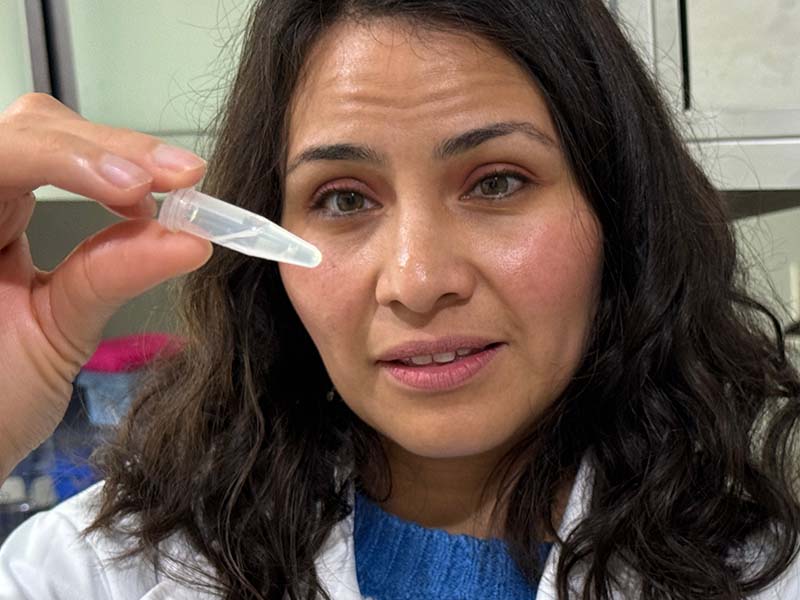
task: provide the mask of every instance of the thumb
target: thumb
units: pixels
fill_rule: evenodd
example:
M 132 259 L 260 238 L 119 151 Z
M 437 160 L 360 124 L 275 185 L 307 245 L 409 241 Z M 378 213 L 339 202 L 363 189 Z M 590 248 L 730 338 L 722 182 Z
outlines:
M 159 225 L 157 221 L 144 219 L 120 222 L 105 229 L 85 240 L 50 274 L 43 286 L 47 292 L 39 295 L 44 306 L 38 306 L 42 328 L 53 327 L 46 335 L 62 357 L 79 354 L 74 358 L 83 364 L 97 345 L 105 325 L 116 310 L 129 300 L 170 278 L 186 273 L 200 267 L 210 258 L 212 250 L 209 242 L 185 233 L 173 233 Z

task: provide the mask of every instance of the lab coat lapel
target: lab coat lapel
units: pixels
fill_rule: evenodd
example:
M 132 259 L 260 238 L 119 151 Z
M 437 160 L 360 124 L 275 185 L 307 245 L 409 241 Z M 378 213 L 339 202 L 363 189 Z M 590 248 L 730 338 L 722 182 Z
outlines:
M 352 510 L 349 515 L 332 529 L 321 551 L 315 561 L 318 576 L 323 586 L 327 589 L 333 600 L 363 600 L 357 581 L 354 545 L 354 514 Z
M 588 510 L 591 497 L 591 474 L 588 460 L 584 457 L 577 473 L 559 528 L 559 537 L 564 540 L 577 526 Z M 558 596 L 556 586 L 556 568 L 560 555 L 560 544 L 554 544 L 549 553 L 537 591 L 537 600 L 557 600 Z M 572 574 L 570 584 L 576 592 L 582 588 L 584 574 L 580 571 L 580 567 L 576 567 Z

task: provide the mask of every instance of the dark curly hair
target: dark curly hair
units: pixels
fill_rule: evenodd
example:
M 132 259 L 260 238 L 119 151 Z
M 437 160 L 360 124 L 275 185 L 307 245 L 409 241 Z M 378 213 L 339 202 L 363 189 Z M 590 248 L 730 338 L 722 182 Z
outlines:
M 491 41 L 521 65 L 544 96 L 574 176 L 602 226 L 604 259 L 599 304 L 587 350 L 569 385 L 496 470 L 503 497 L 512 499 L 503 530 L 519 566 L 533 581 L 542 572 L 536 544 L 546 535 L 558 536 L 554 502 L 560 483 L 585 459 L 592 464 L 594 483 L 588 515 L 562 543 L 556 579 L 560 597 L 609 599 L 623 567 L 641 579 L 640 598 L 735 599 L 763 588 L 785 571 L 796 554 L 800 510 L 795 496 L 792 433 L 800 412 L 800 379 L 786 358 L 780 324 L 765 306 L 749 295 L 723 201 L 688 152 L 652 79 L 601 0 L 263 0 L 254 7 L 244 41 L 240 65 L 216 129 L 216 142 L 205 185 L 208 192 L 280 221 L 288 108 L 309 50 L 330 26 L 345 19 L 393 18 L 423 30 L 461 31 Z M 178 532 L 212 565 L 211 583 L 227 600 L 325 598 L 313 562 L 331 528 L 351 511 L 348 490 L 386 474 L 378 436 L 342 403 L 324 401 L 331 384 L 317 351 L 286 296 L 276 265 L 219 250 L 207 265 L 187 278 L 181 292 L 187 343 L 185 351 L 160 366 L 113 441 L 99 457 L 106 476 L 103 504 L 93 530 L 124 529 L 138 541 L 133 551 L 179 561 L 158 551 L 160 542 Z M 756 565 L 735 559 L 746 542 L 758 538 L 768 550 Z M 569 590 L 569 576 L 578 569 L 587 575 L 583 590 Z

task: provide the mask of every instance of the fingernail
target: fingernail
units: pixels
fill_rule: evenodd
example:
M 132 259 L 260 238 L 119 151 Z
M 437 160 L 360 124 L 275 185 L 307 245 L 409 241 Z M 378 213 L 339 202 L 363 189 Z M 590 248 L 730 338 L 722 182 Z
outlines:
M 148 211 L 151 217 L 156 217 L 158 213 L 159 209 L 157 202 L 152 194 L 147 194 L 143 200 L 143 204 L 144 208 Z
M 182 171 L 199 168 L 205 165 L 205 160 L 188 151 L 177 147 L 161 144 L 152 151 L 151 156 L 156 165 L 162 168 L 173 171 Z
M 130 189 L 141 185 L 150 183 L 152 180 L 152 175 L 137 165 L 123 158 L 110 154 L 106 154 L 101 157 L 98 167 L 100 175 L 114 186 L 124 189 Z

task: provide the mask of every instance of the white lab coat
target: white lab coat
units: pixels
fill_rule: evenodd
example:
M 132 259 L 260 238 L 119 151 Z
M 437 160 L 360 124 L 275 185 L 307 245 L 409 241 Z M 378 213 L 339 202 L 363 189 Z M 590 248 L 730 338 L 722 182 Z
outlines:
M 104 535 L 93 535 L 83 539 L 78 533 L 92 521 L 92 506 L 102 484 L 98 484 L 47 512 L 34 516 L 17 529 L 0 549 L 0 600 L 212 600 L 216 598 L 185 584 L 181 584 L 157 572 L 152 564 L 142 559 L 135 559 L 124 564 L 110 563 L 109 559 L 125 547 L 124 542 Z M 334 600 L 363 600 L 357 582 L 354 555 L 352 514 L 334 528 L 316 560 L 319 577 Z M 579 522 L 590 497 L 590 474 L 588 464 L 584 461 L 575 480 L 560 528 L 563 537 Z M 800 599 L 800 560 L 795 560 L 789 570 L 768 589 L 755 596 L 754 600 Z M 547 560 L 537 593 L 537 600 L 556 600 L 555 567 L 559 552 L 558 545 L 554 545 Z M 634 582 L 628 590 L 615 595 L 620 600 L 638 598 Z M 191 559 L 178 538 L 169 541 L 170 550 L 183 552 L 182 557 Z M 580 585 L 580 573 L 574 573 L 573 584 Z M 622 577 L 622 581 L 635 582 L 635 577 Z M 202 564 L 202 559 L 196 556 L 197 564 Z

